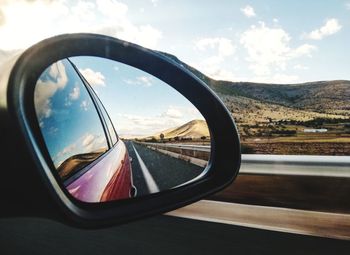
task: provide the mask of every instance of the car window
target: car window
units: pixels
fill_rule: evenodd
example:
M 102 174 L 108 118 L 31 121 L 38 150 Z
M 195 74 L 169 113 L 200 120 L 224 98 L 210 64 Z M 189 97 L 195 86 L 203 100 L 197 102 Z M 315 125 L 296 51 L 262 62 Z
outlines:
M 96 100 L 100 110 L 101 110 L 103 116 L 105 121 L 106 121 L 107 128 L 109 132 L 112 142 L 113 146 L 118 140 L 118 138 L 115 130 L 114 127 L 113 123 L 112 123 L 110 118 L 104 107 L 98 97 L 97 100 Z
M 108 146 L 104 130 L 97 111 L 91 98 L 84 84 L 71 64 L 66 60 L 62 60 L 53 64 L 44 71 L 36 84 L 34 102 L 39 125 L 42 132 L 45 143 L 54 165 L 59 175 L 65 179 L 84 167 L 108 150 Z

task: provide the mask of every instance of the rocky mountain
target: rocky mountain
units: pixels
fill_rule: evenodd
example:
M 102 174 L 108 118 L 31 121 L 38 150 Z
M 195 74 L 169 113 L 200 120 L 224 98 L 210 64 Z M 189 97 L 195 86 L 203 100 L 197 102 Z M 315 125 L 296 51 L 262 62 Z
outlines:
M 164 135 L 163 139 L 176 138 L 174 137 L 183 138 L 199 139 L 204 136 L 208 137 L 210 136 L 208 127 L 206 121 L 202 120 L 193 120 L 191 121 L 186 123 L 178 127 L 171 128 L 158 133 L 146 138 L 150 139 L 154 138 L 158 140 L 162 134 Z
M 184 63 L 174 56 L 166 53 L 161 53 L 165 56 L 186 68 L 207 84 L 218 94 L 235 117 L 236 121 L 246 123 L 250 123 L 253 119 L 255 122 L 260 121 L 289 119 L 296 120 L 309 120 L 315 118 L 348 118 L 350 115 L 350 81 L 344 80 L 324 81 L 320 81 L 297 84 L 270 84 L 246 82 L 236 82 L 216 80 L 210 78 L 194 68 Z

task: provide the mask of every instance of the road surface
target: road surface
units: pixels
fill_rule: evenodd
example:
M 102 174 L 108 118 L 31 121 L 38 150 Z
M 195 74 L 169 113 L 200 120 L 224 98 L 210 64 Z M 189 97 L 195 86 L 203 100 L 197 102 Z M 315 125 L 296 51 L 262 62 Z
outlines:
M 129 155 L 132 159 L 132 168 L 134 185 L 137 187 L 137 196 L 141 196 L 147 194 L 169 189 L 175 187 L 193 179 L 203 172 L 203 168 L 192 164 L 182 160 L 171 157 L 159 152 L 150 149 L 145 146 L 129 141 L 125 142 Z

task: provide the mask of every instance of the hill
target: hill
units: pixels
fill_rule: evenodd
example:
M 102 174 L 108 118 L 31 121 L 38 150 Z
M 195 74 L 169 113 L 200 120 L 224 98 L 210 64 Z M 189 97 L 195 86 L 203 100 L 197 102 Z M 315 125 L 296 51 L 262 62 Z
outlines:
M 74 155 L 66 159 L 57 169 L 59 176 L 63 179 L 65 179 L 75 173 L 76 171 L 81 169 L 99 157 L 104 151 L 102 150 L 100 151 L 94 152 Z
M 215 80 L 205 75 L 196 69 L 184 63 L 174 56 L 166 53 L 160 53 L 189 70 L 200 79 L 202 80 L 218 94 L 232 113 L 237 122 L 247 123 L 256 122 L 267 122 L 272 120 L 277 121 L 285 119 L 300 121 L 310 120 L 317 118 L 340 118 L 344 119 L 350 117 L 350 81 L 343 80 L 325 81 L 320 81 L 297 84 L 272 84 L 245 82 L 236 82 Z
M 205 120 L 193 120 L 191 121 L 186 123 L 178 127 L 171 128 L 155 134 L 144 139 L 160 139 L 160 135 L 162 134 L 164 135 L 164 139 L 172 139 L 177 137 L 180 139 L 201 139 L 201 137 L 208 137 L 210 136 L 209 131 L 207 124 Z

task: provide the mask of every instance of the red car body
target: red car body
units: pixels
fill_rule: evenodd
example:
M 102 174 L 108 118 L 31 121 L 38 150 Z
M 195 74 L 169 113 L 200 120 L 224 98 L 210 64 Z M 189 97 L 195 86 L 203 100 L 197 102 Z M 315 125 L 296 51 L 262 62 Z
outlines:
M 90 169 L 75 180 L 66 187 L 70 194 L 78 200 L 86 202 L 99 202 L 123 199 L 129 198 L 133 196 L 133 187 L 131 166 L 127 150 L 123 141 L 119 139 L 116 145 L 98 159 L 96 164 L 93 165 Z

